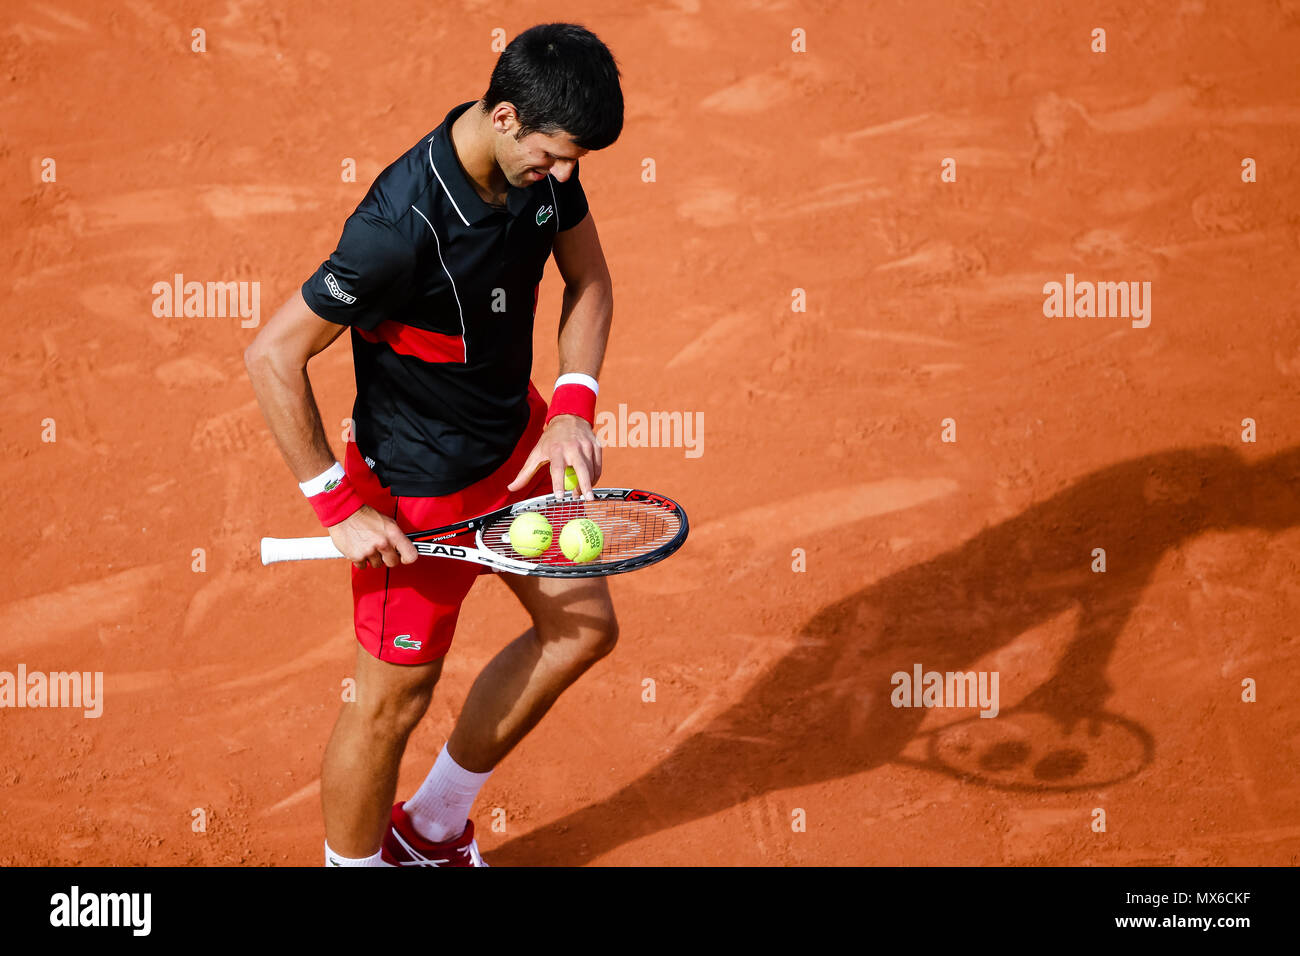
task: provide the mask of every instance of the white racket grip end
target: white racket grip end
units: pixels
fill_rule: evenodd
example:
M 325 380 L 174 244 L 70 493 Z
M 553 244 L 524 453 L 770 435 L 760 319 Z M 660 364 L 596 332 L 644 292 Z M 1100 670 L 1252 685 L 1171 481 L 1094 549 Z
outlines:
M 261 540 L 261 558 L 263 565 L 280 562 L 344 557 L 329 537 L 316 537 L 281 539 L 264 536 Z

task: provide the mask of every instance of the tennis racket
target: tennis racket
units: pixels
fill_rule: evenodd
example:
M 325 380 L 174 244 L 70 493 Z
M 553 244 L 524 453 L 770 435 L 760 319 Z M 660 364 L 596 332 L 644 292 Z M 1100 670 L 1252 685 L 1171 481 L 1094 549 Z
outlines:
M 679 550 L 688 535 L 688 516 L 677 502 L 653 492 L 623 488 L 593 488 L 594 501 L 548 495 L 531 498 L 458 524 L 407 534 L 420 555 L 473 562 L 498 571 L 543 577 L 597 577 L 622 573 L 653 565 Z M 261 558 L 264 565 L 277 562 L 344 557 L 329 537 L 279 539 L 266 537 L 261 539 Z M 602 552 L 591 562 L 575 563 L 564 556 L 559 547 L 560 529 L 574 518 L 589 518 L 600 527 L 605 541 Z M 511 547 L 507 531 L 515 517 L 525 512 L 539 512 L 550 522 L 553 532 L 552 544 L 541 555 L 526 558 Z M 472 534 L 474 539 L 453 544 L 453 539 L 466 539 Z

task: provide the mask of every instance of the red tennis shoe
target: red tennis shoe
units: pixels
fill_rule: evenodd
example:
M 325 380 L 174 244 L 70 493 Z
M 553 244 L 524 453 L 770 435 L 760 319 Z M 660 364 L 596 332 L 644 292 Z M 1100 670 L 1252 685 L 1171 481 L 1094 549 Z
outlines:
M 464 832 L 454 840 L 441 843 L 433 843 L 423 837 L 415 830 L 402 802 L 397 802 L 392 809 L 389 829 L 385 836 L 381 849 L 383 862 L 393 866 L 488 867 L 479 851 L 474 835 L 473 822 L 467 820 Z

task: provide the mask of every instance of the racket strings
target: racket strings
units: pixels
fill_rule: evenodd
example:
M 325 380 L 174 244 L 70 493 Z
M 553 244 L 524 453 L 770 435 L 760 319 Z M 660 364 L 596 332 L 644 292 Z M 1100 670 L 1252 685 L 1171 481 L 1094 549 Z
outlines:
M 618 562 L 649 554 L 672 540 L 681 529 L 681 519 L 676 509 L 644 501 L 602 500 L 593 501 L 553 501 L 534 511 L 545 516 L 552 529 L 552 541 L 547 550 L 538 556 L 528 557 L 517 553 L 509 542 L 509 528 L 515 516 L 505 516 L 489 524 L 482 532 L 483 546 L 504 557 L 544 564 L 572 564 L 560 549 L 560 532 L 569 521 L 587 517 L 600 527 L 604 542 L 602 552 L 588 567 Z

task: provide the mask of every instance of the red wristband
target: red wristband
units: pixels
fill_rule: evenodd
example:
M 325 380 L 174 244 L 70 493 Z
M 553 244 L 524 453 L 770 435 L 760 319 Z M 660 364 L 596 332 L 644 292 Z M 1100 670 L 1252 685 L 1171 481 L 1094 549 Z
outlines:
M 364 502 L 345 474 L 334 486 L 307 499 L 315 511 L 323 526 L 327 528 L 339 523 L 349 517 L 362 507 Z
M 592 389 L 583 384 L 566 383 L 555 389 L 544 425 L 548 424 L 556 416 L 566 414 L 576 415 L 587 421 L 589 425 L 594 425 L 596 394 Z

